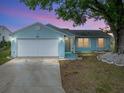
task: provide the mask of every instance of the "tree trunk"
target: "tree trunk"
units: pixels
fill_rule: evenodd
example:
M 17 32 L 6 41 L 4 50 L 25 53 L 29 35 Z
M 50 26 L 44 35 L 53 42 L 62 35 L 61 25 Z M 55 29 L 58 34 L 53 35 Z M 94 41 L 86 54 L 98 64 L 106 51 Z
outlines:
M 122 29 L 119 29 L 115 32 L 118 32 L 114 35 L 115 39 L 115 51 L 113 52 L 120 54 L 124 54 L 124 28 L 120 28 Z
M 124 54 L 124 28 L 122 29 L 120 29 L 118 39 L 118 53 L 120 54 Z

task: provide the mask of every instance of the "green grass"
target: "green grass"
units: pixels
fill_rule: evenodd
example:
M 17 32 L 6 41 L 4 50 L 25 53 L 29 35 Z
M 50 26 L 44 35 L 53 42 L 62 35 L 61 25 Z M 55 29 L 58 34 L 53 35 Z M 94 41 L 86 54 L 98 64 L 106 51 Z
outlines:
M 5 63 L 11 59 L 7 58 L 10 57 L 10 48 L 8 47 L 6 48 L 1 50 L 0 53 L 0 65 L 4 64 Z
M 94 53 L 79 53 L 78 55 L 79 57 L 90 56 L 96 56 L 98 54 Z
M 83 60 L 69 61 L 60 61 L 61 67 L 60 65 L 61 69 L 62 83 L 64 88 L 66 92 L 67 93 L 124 93 L 124 67 L 119 67 L 114 65 L 101 62 L 96 59 L 96 56 L 83 56 Z

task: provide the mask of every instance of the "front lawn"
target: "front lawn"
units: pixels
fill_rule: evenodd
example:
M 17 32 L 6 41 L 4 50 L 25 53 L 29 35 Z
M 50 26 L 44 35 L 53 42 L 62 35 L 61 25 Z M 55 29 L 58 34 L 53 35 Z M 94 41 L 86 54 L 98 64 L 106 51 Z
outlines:
M 124 93 L 124 67 L 120 67 L 113 65 L 101 62 L 99 62 L 96 58 L 96 56 L 85 56 L 84 55 L 83 60 L 77 61 L 60 61 L 61 74 L 62 78 L 62 83 L 64 90 L 65 88 L 66 93 Z
M 7 45 L 4 47 L 0 48 L 0 65 L 5 63 L 10 60 L 9 56 L 10 58 L 10 44 L 8 42 Z

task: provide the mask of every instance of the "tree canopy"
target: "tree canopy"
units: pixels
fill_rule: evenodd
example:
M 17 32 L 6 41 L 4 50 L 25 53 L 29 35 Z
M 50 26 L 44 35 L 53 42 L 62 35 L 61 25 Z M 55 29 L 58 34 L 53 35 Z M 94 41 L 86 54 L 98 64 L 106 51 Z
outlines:
M 56 9 L 55 10 L 56 14 L 61 18 L 65 20 L 70 20 L 74 21 L 75 25 L 80 25 L 86 22 L 88 20 L 86 19 L 95 18 L 97 20 L 99 20 L 104 19 L 106 23 L 112 26 L 117 27 L 117 25 L 124 24 L 124 4 L 123 0 L 20 0 L 23 2 L 27 5 L 30 9 L 35 10 L 35 9 L 38 5 L 41 9 L 50 10 Z M 58 5 L 58 7 L 54 8 L 54 5 Z M 111 24 L 112 23 L 114 24 Z

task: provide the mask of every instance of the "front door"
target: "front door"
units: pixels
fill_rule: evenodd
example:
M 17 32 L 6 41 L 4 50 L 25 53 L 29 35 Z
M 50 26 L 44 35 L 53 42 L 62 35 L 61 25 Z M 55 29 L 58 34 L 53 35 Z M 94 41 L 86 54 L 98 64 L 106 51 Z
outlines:
M 65 37 L 65 52 L 70 52 L 71 50 L 71 39 L 67 37 Z

